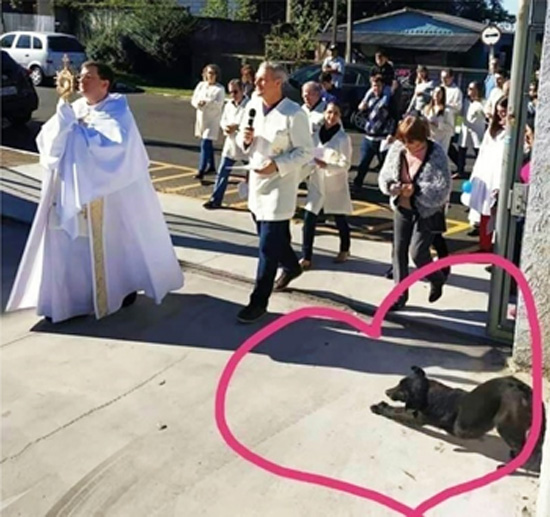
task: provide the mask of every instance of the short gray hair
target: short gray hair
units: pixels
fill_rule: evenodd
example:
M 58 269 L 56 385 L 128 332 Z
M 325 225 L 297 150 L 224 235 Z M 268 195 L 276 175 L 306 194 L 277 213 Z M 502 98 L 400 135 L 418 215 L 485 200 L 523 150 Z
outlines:
M 260 64 L 259 68 L 263 68 L 267 70 L 270 70 L 276 79 L 280 79 L 283 82 L 287 80 L 288 76 L 286 69 L 283 65 L 275 62 L 269 61 L 265 61 Z
M 321 95 L 322 91 L 321 85 L 317 82 L 313 81 L 309 81 L 305 83 L 304 83 L 302 87 L 302 91 L 303 91 L 307 88 L 311 88 L 315 93 Z

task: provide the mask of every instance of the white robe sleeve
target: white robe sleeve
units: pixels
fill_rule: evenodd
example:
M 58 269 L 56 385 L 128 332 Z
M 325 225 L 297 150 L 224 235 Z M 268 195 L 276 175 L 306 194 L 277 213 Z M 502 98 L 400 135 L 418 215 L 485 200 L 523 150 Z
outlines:
M 202 100 L 202 94 L 203 82 L 200 82 L 196 87 L 194 90 L 191 101 L 191 105 L 196 109 L 199 109 L 198 103 Z
M 339 144 L 337 149 L 338 155 L 338 159 L 336 163 L 328 163 L 325 169 L 329 175 L 340 174 L 347 174 L 351 165 L 352 151 L 352 146 L 350 137 L 345 133 L 345 138 L 340 138 L 338 144 Z
M 290 150 L 273 158 L 273 160 L 277 166 L 278 172 L 282 177 L 294 171 L 298 171 L 313 158 L 313 141 L 310 134 L 308 117 L 301 108 L 295 114 L 290 117 L 289 135 L 292 146 Z

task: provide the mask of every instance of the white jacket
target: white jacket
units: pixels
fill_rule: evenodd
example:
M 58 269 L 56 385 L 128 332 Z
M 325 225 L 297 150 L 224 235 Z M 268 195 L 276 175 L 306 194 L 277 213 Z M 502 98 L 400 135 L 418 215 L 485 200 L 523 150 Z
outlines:
M 446 107 L 442 114 L 437 115 L 430 111 L 426 108 L 423 113 L 430 125 L 431 138 L 441 146 L 446 152 L 449 148 L 450 142 L 455 132 L 454 121 L 454 117 L 449 107 Z
M 215 141 L 218 139 L 223 106 L 225 98 L 225 89 L 219 84 L 210 85 L 207 81 L 202 81 L 197 86 L 194 91 L 191 102 L 192 106 L 196 109 L 195 136 L 202 139 L 209 139 Z M 206 101 L 205 105 L 199 107 L 199 101 Z
M 458 86 L 454 82 L 451 86 L 447 87 L 445 85 L 446 95 L 446 103 L 447 107 L 451 110 L 453 123 L 453 128 L 455 124 L 456 117 L 462 110 L 463 100 L 463 96 L 462 92 Z
M 247 113 L 246 106 L 249 100 L 247 97 L 243 97 L 241 102 L 238 106 L 231 100 L 227 101 L 224 107 L 221 119 L 220 126 L 223 132 L 227 126 L 238 124 L 240 126 Z M 226 135 L 222 152 L 222 156 L 226 156 L 234 160 L 242 160 L 245 156 L 243 152 L 236 142 L 237 131 L 229 135 Z
M 310 134 L 307 116 L 298 104 L 287 98 L 283 99 L 264 116 L 263 99 L 255 96 L 249 103 L 247 109 L 255 108 L 256 112 L 253 125 L 255 133 L 253 143 L 246 149 L 242 140 L 243 131 L 248 125 L 247 117 L 243 118 L 237 139 L 237 143 L 249 157 L 251 166 L 261 168 L 268 159 L 274 160 L 278 170 L 269 176 L 262 176 L 251 170 L 249 178 L 249 191 L 248 206 L 258 221 L 280 221 L 289 220 L 293 217 L 296 208 L 299 174 L 302 167 L 313 158 L 313 143 Z
M 315 171 L 311 176 L 308 183 L 308 194 L 305 209 L 317 215 L 323 207 L 326 214 L 349 214 L 353 211 L 349 189 L 348 172 L 351 165 L 352 153 L 351 140 L 342 127 L 327 143 L 321 144 L 318 130 L 314 136 L 314 142 L 316 146 L 313 153 L 316 157 L 327 163 L 325 169 L 315 165 Z
M 311 135 L 315 134 L 324 123 L 324 111 L 326 107 L 326 103 L 324 101 L 320 100 L 317 104 L 313 110 L 311 110 L 303 103 L 302 108 L 308 117 L 309 122 L 310 126 L 310 131 Z
M 479 101 L 472 101 L 468 99 L 466 102 L 465 111 L 465 116 L 462 123 L 459 140 L 459 146 L 467 148 L 472 145 L 474 149 L 479 149 L 483 138 L 486 127 L 486 120 L 483 103 Z

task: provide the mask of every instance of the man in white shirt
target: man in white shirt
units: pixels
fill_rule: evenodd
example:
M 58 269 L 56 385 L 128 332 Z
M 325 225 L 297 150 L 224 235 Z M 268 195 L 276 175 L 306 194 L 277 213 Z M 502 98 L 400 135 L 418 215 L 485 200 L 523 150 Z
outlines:
M 345 69 L 345 61 L 343 58 L 338 56 L 338 48 L 336 44 L 331 44 L 328 50 L 329 54 L 324 60 L 322 66 L 322 72 L 326 72 L 331 73 L 334 89 L 338 90 L 342 88 Z
M 285 70 L 281 65 L 265 61 L 258 69 L 255 82 L 257 95 L 252 99 L 247 107 L 249 113 L 255 110 L 251 128 L 246 116 L 241 125 L 237 140 L 250 159 L 249 197 L 248 204 L 256 222 L 259 239 L 259 259 L 255 287 L 251 295 L 249 304 L 238 313 L 238 322 L 251 323 L 265 315 L 279 263 L 282 267 L 282 272 L 275 285 L 275 290 L 281 290 L 302 273 L 296 254 L 291 246 L 290 222 L 295 212 L 300 171 L 304 165 L 313 159 L 313 145 L 307 117 L 298 104 L 283 96 L 282 86 L 287 77 Z
M 6 310 L 37 307 L 37 312 L 54 323 L 94 313 L 99 319 L 133 303 L 140 289 L 159 304 L 168 291 L 180 288 L 183 284 L 183 276 L 172 245 L 158 198 L 151 183 L 146 150 L 125 97 L 108 93 L 114 77 L 108 65 L 90 61 L 82 65 L 79 81 L 80 98 L 72 104 L 67 103 L 68 91 L 63 91 L 54 116 L 43 125 L 37 139 L 43 173 L 42 195 Z
M 225 104 L 221 119 L 220 126 L 226 137 L 224 143 L 220 165 L 218 170 L 215 184 L 212 195 L 208 201 L 202 205 L 208 210 L 220 208 L 226 190 L 231 169 L 237 160 L 244 160 L 244 152 L 237 146 L 236 137 L 238 130 L 245 115 L 245 109 L 249 99 L 244 96 L 243 86 L 241 80 L 237 79 L 233 79 L 228 84 L 228 89 L 231 99 Z
M 307 114 L 310 125 L 310 131 L 312 135 L 317 131 L 324 122 L 324 111 L 326 107 L 326 103 L 322 99 L 322 88 L 320 84 L 313 81 L 309 81 L 302 86 L 302 98 L 304 102 L 302 108 L 305 112 Z
M 454 126 L 456 120 L 456 116 L 461 113 L 463 104 L 463 95 L 461 90 L 454 82 L 454 72 L 449 67 L 441 71 L 441 82 L 446 91 L 446 104 L 452 114 L 452 121 Z

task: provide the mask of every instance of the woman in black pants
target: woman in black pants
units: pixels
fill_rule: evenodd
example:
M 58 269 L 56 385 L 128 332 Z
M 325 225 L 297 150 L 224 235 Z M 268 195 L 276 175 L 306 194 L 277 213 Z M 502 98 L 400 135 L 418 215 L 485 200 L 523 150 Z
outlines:
M 432 262 L 429 246 L 433 245 L 434 235 L 444 231 L 444 215 L 443 210 L 451 190 L 451 177 L 446 152 L 436 143 L 429 139 L 430 130 L 429 125 L 425 118 L 411 115 L 404 118 L 398 128 L 395 141 L 390 148 L 379 176 L 379 186 L 382 192 L 391 197 L 391 205 L 394 212 L 393 265 L 395 282 L 400 283 L 408 274 L 409 252 L 417 268 Z M 437 271 L 428 276 L 431 286 L 428 302 L 433 303 L 441 297 L 445 280 L 444 272 Z M 405 306 L 409 295 L 405 292 L 392 309 L 397 310 Z
M 321 209 L 327 215 L 333 215 L 339 232 L 340 240 L 340 250 L 333 262 L 342 263 L 348 259 L 350 247 L 350 232 L 346 216 L 352 212 L 352 207 L 348 179 L 348 173 L 351 162 L 352 149 L 351 140 L 342 127 L 340 106 L 333 102 L 328 102 L 324 112 L 324 123 L 313 136 L 316 147 L 314 153 L 315 166 L 308 180 L 308 197 L 306 203 L 304 216 L 302 258 L 300 262 L 303 270 L 309 270 L 312 266 L 313 244 L 317 219 Z

